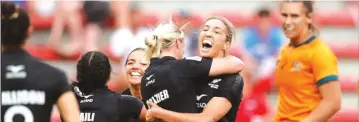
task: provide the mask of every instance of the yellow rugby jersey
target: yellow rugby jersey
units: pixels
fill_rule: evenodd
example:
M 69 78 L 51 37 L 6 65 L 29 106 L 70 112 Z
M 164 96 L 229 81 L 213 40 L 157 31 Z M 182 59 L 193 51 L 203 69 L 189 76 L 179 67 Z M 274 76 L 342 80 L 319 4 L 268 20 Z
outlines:
M 319 92 L 319 86 L 324 84 L 330 81 L 338 81 L 338 73 L 337 58 L 325 42 L 317 38 L 314 35 L 302 44 L 295 47 L 291 47 L 286 44 L 281 50 L 277 62 L 276 73 L 275 73 L 277 89 L 278 89 L 278 97 L 277 112 L 275 118 L 275 122 L 284 121 L 299 121 L 303 119 L 308 116 L 313 109 L 319 104 L 321 100 L 321 96 Z

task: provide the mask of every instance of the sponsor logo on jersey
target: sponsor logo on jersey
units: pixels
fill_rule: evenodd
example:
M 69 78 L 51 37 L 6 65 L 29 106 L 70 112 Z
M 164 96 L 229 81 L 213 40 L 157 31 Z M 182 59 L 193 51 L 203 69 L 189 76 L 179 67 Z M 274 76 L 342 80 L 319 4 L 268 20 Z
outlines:
M 6 68 L 8 72 L 6 72 L 5 77 L 8 79 L 22 79 L 26 78 L 27 74 L 25 71 L 25 65 L 8 65 Z
M 80 119 L 82 122 L 87 121 L 94 121 L 95 115 L 95 113 L 85 113 L 81 112 L 80 115 Z
M 80 104 L 81 103 L 93 102 L 93 99 L 88 99 L 93 96 L 95 96 L 93 94 L 87 95 L 83 94 L 77 86 L 74 86 L 73 88 L 76 94 L 81 97 L 86 99 L 80 100 Z
M 145 86 L 147 87 L 149 85 L 155 83 L 155 79 L 149 80 L 155 75 L 153 74 L 145 78 L 148 82 L 147 82 Z
M 302 64 L 300 62 L 296 61 L 295 63 L 294 61 L 294 64 L 292 68 L 291 67 L 291 72 L 296 72 L 300 71 Z
M 200 94 L 202 95 L 197 95 L 196 97 L 197 103 L 196 101 L 197 108 L 204 108 L 206 105 L 206 103 L 202 102 L 199 101 L 204 97 L 209 96 L 206 94 Z
M 155 79 L 153 79 L 151 80 L 146 83 L 146 87 L 151 84 L 155 83 Z
M 216 83 L 218 83 L 223 79 L 214 79 L 213 81 L 208 84 L 211 88 L 218 89 L 219 85 Z
M 150 78 L 155 74 L 153 74 L 147 77 L 146 76 L 146 80 L 150 80 Z
M 4 91 L 0 94 L 2 94 L 2 100 L 1 98 L 2 104 L 2 106 L 7 105 L 14 105 L 18 104 L 27 105 L 44 105 L 46 101 L 45 93 L 44 91 L 30 90 L 17 90 L 15 91 Z
M 203 103 L 196 103 L 197 107 L 198 108 L 202 108 L 202 109 L 206 107 L 206 103 L 202 102 Z
M 199 101 L 202 97 L 209 96 L 206 94 L 202 94 L 198 96 L 196 96 L 196 100 Z
M 169 97 L 168 90 L 166 89 L 162 91 L 158 93 L 157 93 L 151 97 L 151 98 L 147 100 L 147 102 L 151 102 L 152 103 L 157 104 L 167 99 L 169 99 Z

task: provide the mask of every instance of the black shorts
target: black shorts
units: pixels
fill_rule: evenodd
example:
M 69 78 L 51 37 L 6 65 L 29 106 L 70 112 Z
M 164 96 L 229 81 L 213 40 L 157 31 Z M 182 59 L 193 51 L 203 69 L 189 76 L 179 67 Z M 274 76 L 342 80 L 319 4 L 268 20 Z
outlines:
M 103 25 L 105 20 L 108 15 L 109 17 L 110 11 L 109 4 L 108 2 L 98 1 L 85 1 L 84 4 L 84 10 L 87 22 L 90 23 L 96 24 Z

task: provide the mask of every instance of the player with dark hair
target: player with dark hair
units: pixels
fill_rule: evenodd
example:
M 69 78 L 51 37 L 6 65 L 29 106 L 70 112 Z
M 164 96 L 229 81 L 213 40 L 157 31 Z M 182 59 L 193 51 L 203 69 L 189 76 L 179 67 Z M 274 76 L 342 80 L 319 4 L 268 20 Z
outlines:
M 282 29 L 286 37 L 289 38 L 289 44 L 284 45 L 279 54 L 275 74 L 275 79 L 278 91 L 278 102 L 276 115 L 274 121 L 277 122 L 290 121 L 313 122 L 322 122 L 327 121 L 341 108 L 341 94 L 340 85 L 338 81 L 338 62 L 336 57 L 327 44 L 322 40 L 318 38 L 315 34 L 318 30 L 313 25 L 313 1 L 284 1 L 280 3 L 280 9 Z
M 146 38 L 145 42 L 148 47 L 147 54 L 150 59 L 150 64 L 141 80 L 141 86 L 143 101 L 156 104 L 165 109 L 177 112 L 194 113 L 198 112 L 196 105 L 196 97 L 195 86 L 201 82 L 208 83 L 207 76 L 215 76 L 223 74 L 237 73 L 243 69 L 243 62 L 238 58 L 231 56 L 227 56 L 223 58 L 215 58 L 189 57 L 183 59 L 183 40 L 184 34 L 181 28 L 178 28 L 170 19 L 170 23 L 161 24 L 153 31 L 154 35 Z
M 70 91 L 65 73 L 33 57 L 23 48 L 31 33 L 31 28 L 28 14 L 21 8 L 10 2 L 5 2 L 1 1 L 1 42 L 2 46 L 1 81 L 2 98 L 1 111 L 1 122 L 17 122 L 21 121 L 30 122 L 49 122 L 53 106 L 56 103 L 60 111 L 62 118 L 67 122 L 80 122 L 78 105 L 74 94 Z
M 233 74 L 210 77 L 206 76 L 205 81 L 207 82 L 198 82 L 196 89 L 197 96 L 196 97 L 197 103 L 196 103 L 199 114 L 177 113 L 165 110 L 161 108 L 157 107 L 157 105 L 151 104 L 151 108 L 148 113 L 149 118 L 159 118 L 166 121 L 196 122 L 201 121 L 209 121 L 230 122 L 234 122 L 236 118 L 238 108 L 242 98 L 242 92 L 244 84 L 243 79 L 238 73 Z M 209 17 L 203 25 L 200 32 L 199 39 L 199 51 L 201 56 L 206 57 L 218 58 L 219 57 L 226 57 L 228 54 L 228 50 L 234 38 L 235 34 L 234 28 L 231 22 L 225 18 L 221 17 Z M 214 120 L 209 120 L 210 117 Z
M 136 98 L 128 95 L 120 95 L 115 93 L 111 91 L 107 88 L 106 84 L 110 77 L 111 70 L 111 66 L 108 57 L 102 53 L 97 51 L 92 51 L 83 55 L 79 61 L 77 65 L 77 78 L 78 82 L 73 83 L 73 90 L 75 91 L 80 106 L 81 116 L 80 114 L 81 121 L 109 122 L 127 121 L 130 118 L 135 118 L 139 119 L 144 120 L 145 118 L 146 109 L 144 107 L 142 102 Z

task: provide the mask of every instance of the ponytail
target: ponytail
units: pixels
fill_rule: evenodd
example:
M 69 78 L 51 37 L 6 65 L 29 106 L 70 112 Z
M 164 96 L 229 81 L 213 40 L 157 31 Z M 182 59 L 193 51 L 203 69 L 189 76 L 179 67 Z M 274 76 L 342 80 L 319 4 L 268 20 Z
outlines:
M 159 57 L 162 50 L 162 49 L 167 48 L 168 48 L 178 39 L 183 39 L 184 37 L 184 33 L 182 30 L 185 26 L 189 24 L 190 23 L 187 23 L 181 27 L 179 28 L 175 25 L 171 19 L 170 20 L 168 23 L 160 24 L 154 29 L 153 34 L 154 35 L 145 38 L 145 43 L 147 47 L 146 53 L 146 57 L 150 59 L 151 58 L 155 57 Z
M 150 37 L 145 38 L 145 43 L 148 48 L 147 47 L 146 53 L 146 57 L 149 59 L 155 57 L 159 57 L 161 50 L 162 46 L 161 48 L 162 43 L 161 45 L 159 41 L 158 43 L 159 39 L 158 41 L 158 36 L 154 35 L 152 36 L 148 36 Z
M 310 31 L 318 36 L 319 35 L 320 35 L 319 29 L 313 24 L 311 23 L 309 23 L 308 27 Z

